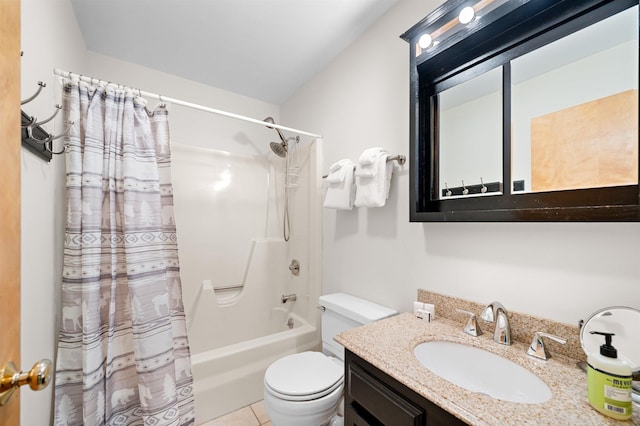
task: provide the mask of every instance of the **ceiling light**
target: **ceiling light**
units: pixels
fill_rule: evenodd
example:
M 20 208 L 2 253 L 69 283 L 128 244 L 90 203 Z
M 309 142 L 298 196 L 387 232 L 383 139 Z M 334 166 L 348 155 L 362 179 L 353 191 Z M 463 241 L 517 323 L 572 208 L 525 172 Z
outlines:
M 433 44 L 433 40 L 429 34 L 423 34 L 420 38 L 418 42 L 419 46 L 423 49 L 425 49 L 429 47 Z
M 473 21 L 475 17 L 475 12 L 473 8 L 474 7 L 468 6 L 466 7 L 465 7 L 460 11 L 458 19 L 461 24 L 465 25 Z

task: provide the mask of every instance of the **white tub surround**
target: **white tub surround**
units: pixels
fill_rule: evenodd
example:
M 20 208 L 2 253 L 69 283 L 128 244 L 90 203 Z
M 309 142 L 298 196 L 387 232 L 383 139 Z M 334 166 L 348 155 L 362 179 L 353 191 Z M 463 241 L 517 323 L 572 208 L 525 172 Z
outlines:
M 284 187 L 286 162 L 269 151 L 269 143 L 273 138 L 272 130 L 265 128 L 264 134 L 249 142 L 265 151 L 257 154 L 237 153 L 181 144 L 172 145 L 176 214 L 183 288 L 189 336 L 192 352 L 197 424 L 213 419 L 262 399 L 263 377 L 268 366 L 281 356 L 318 348 L 320 339 L 318 326 L 319 312 L 316 308 L 320 290 L 321 198 L 320 141 L 303 140 L 289 150 L 297 149 L 298 166 L 296 186 L 288 189 L 290 241 L 283 240 Z M 294 262 L 299 266 L 296 274 L 289 268 Z M 283 295 L 296 295 L 287 299 L 283 302 Z

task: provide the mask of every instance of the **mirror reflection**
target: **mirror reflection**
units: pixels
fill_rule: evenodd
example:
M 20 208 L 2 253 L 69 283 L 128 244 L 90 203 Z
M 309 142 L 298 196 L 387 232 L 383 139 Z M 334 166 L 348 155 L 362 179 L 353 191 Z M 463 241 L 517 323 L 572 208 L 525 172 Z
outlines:
M 514 182 L 525 181 L 521 192 L 536 192 L 629 185 L 638 183 L 638 5 L 518 58 L 512 61 L 512 178 Z
M 439 93 L 438 97 L 439 115 L 438 129 L 439 149 L 439 198 L 454 198 L 460 196 L 473 196 L 494 195 L 500 192 L 502 173 L 502 68 L 496 68 Z

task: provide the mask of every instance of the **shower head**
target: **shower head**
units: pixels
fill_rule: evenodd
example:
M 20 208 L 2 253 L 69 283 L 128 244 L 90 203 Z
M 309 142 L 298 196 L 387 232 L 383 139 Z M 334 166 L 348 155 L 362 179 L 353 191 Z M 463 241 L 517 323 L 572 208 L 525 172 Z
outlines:
M 281 143 L 273 142 L 270 143 L 270 147 L 273 152 L 280 157 L 286 157 L 288 149 L 288 142 L 279 129 L 272 127 L 267 125 L 266 127 L 276 130 L 282 142 Z M 271 117 L 267 117 L 262 121 L 275 124 L 275 120 Z
M 287 156 L 287 145 L 284 143 L 271 142 L 270 145 L 271 150 L 278 156 L 284 158 Z

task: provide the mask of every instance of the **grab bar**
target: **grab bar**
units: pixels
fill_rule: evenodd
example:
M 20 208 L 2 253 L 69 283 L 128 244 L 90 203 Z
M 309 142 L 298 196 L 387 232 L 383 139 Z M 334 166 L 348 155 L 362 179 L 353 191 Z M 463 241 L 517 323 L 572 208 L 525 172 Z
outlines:
M 231 286 L 223 286 L 213 287 L 213 290 L 216 291 L 225 291 L 241 289 L 245 286 L 241 285 L 233 285 Z

